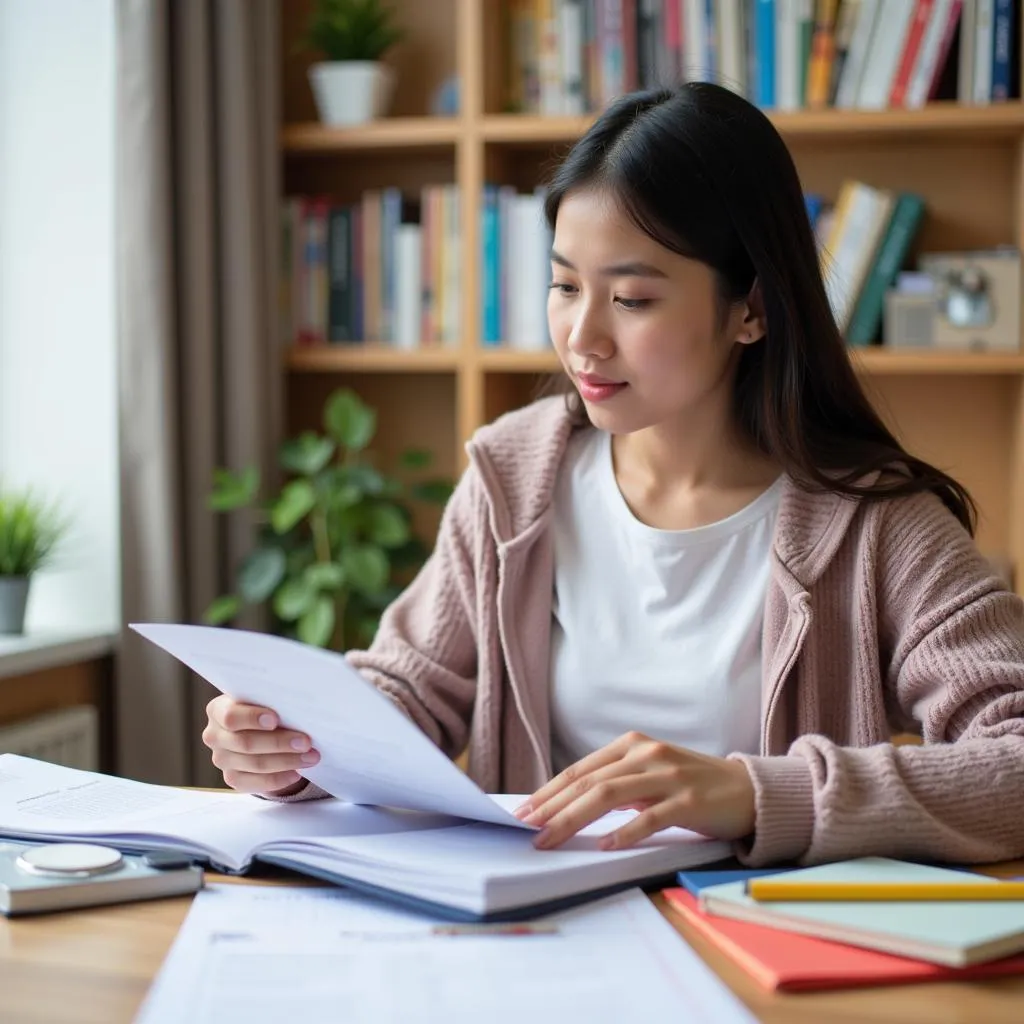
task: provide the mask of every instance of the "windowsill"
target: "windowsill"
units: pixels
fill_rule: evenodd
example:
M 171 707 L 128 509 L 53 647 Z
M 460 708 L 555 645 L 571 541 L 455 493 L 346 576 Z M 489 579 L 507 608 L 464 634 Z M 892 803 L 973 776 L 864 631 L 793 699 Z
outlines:
M 23 675 L 64 665 L 92 660 L 111 654 L 116 648 L 118 634 L 93 631 L 77 633 L 53 631 L 20 636 L 0 636 L 0 679 Z

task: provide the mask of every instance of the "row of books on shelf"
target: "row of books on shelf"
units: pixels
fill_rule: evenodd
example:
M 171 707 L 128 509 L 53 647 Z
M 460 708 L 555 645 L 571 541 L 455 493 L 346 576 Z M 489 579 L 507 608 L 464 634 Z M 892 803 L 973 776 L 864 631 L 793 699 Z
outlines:
M 461 268 L 458 189 L 451 185 L 429 185 L 412 198 L 395 188 L 368 191 L 355 203 L 338 204 L 325 197 L 289 197 L 282 205 L 281 308 L 285 342 L 292 345 L 376 343 L 403 349 L 460 344 Z M 921 196 L 909 191 L 890 191 L 853 179 L 843 181 L 834 201 L 819 193 L 805 193 L 806 209 L 819 246 L 827 294 L 838 326 L 850 345 L 886 344 L 1005 351 L 1019 351 L 1020 257 L 1017 249 L 919 255 L 917 273 L 904 271 L 927 209 Z M 500 345 L 529 352 L 551 347 L 546 316 L 552 237 L 544 216 L 544 188 L 524 194 L 507 185 L 486 185 L 479 206 L 479 321 L 472 329 L 485 348 Z M 913 291 L 895 303 L 893 295 Z
M 426 185 L 414 197 L 394 188 L 366 191 L 357 203 L 338 203 L 325 196 L 296 196 L 285 198 L 281 210 L 280 306 L 284 343 L 301 346 L 369 341 L 407 348 L 456 344 L 460 336 L 460 303 L 461 259 L 459 197 L 456 185 Z
M 1020 0 L 509 0 L 506 10 L 507 110 L 546 115 L 575 115 L 600 110 L 621 93 L 691 80 L 720 82 L 765 109 L 856 108 L 920 107 L 930 99 L 953 99 L 965 104 L 986 104 L 1019 97 Z

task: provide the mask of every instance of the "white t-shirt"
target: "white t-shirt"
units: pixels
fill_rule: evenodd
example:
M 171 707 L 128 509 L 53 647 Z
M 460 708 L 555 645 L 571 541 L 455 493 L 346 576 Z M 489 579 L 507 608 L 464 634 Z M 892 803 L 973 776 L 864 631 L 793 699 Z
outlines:
M 550 672 L 553 766 L 556 772 L 632 729 L 699 752 L 720 756 L 733 752 L 759 752 L 761 696 L 761 635 L 771 544 L 783 477 L 746 507 L 718 522 L 687 530 L 660 530 L 645 525 L 633 516 L 615 481 L 609 433 L 588 428 L 571 438 L 556 488 L 553 520 L 555 573 Z

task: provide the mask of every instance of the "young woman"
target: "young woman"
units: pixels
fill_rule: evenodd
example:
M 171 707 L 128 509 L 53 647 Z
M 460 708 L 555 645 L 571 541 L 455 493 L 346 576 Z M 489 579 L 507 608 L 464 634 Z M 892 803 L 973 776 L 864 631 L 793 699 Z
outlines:
M 972 543 L 974 509 L 961 485 L 902 449 L 865 399 L 830 311 L 797 173 L 781 138 L 760 111 L 722 88 L 693 83 L 674 90 L 628 95 L 612 105 L 572 150 L 549 187 L 546 211 L 554 231 L 548 325 L 570 389 L 485 426 L 469 445 L 470 464 L 446 510 L 434 553 L 415 581 L 388 610 L 372 648 L 348 658 L 452 757 L 469 745 L 469 773 L 487 791 L 533 793 L 518 813 L 543 827 L 536 844 L 552 848 L 613 807 L 640 811 L 606 842 L 622 848 L 672 824 L 735 841 L 748 863 L 815 862 L 868 854 L 978 862 L 1024 855 L 1024 604 L 1000 583 Z M 288 799 L 323 795 L 295 773 L 318 758 L 307 738 L 280 728 L 273 710 L 241 705 L 222 695 L 211 703 L 204 737 L 229 786 Z M 924 745 L 891 745 L 892 732 L 917 727 Z

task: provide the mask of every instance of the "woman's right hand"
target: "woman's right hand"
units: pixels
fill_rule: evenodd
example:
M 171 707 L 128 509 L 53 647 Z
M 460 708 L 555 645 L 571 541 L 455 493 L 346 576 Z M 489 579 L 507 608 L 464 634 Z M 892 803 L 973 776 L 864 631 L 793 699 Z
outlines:
M 279 717 L 272 709 L 239 702 L 222 693 L 207 704 L 208 723 L 202 734 L 203 743 L 211 749 L 213 764 L 222 771 L 225 784 L 241 792 L 281 796 L 297 791 L 305 782 L 296 769 L 311 767 L 320 761 L 319 753 L 311 748 L 310 736 L 280 727 Z

